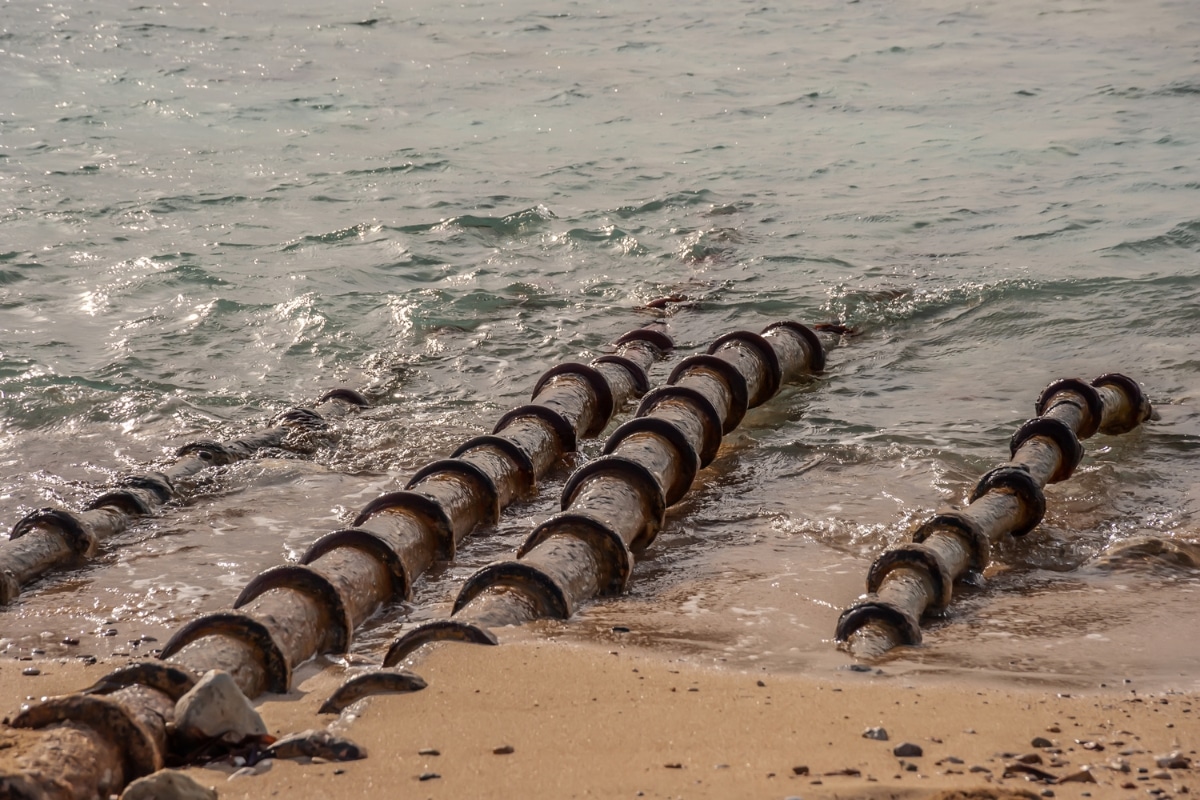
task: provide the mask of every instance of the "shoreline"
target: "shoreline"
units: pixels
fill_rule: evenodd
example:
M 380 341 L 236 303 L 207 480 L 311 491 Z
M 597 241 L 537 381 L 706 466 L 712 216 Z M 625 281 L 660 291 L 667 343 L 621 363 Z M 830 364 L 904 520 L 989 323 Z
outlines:
M 233 777 L 230 763 L 190 768 L 188 773 L 226 798 L 359 796 L 482 797 L 712 797 L 844 798 L 1007 797 L 1107 798 L 1184 796 L 1200 791 L 1200 772 L 1159 767 L 1155 759 L 1175 752 L 1194 760 L 1200 735 L 1199 694 L 1167 691 L 1145 694 L 1128 687 L 1066 692 L 984 687 L 975 683 L 849 673 L 832 678 L 736 671 L 694 665 L 622 645 L 588 646 L 526 640 L 491 648 L 446 642 L 426 649 L 410 668 L 428 682 L 427 689 L 409 694 L 375 696 L 335 717 L 315 710 L 350 672 L 329 661 L 302 666 L 290 695 L 266 695 L 255 703 L 273 735 L 326 726 L 368 750 L 366 760 L 337 763 L 272 759 Z M 5 716 L 14 713 L 23 698 L 83 689 L 118 664 L 0 661 Z M 1059 783 L 1042 782 L 1033 772 L 1004 774 L 1029 767 L 1057 776 Z M 897 757 L 894 747 L 915 744 L 922 755 Z M 888 740 L 864 738 L 866 728 L 885 728 Z M 44 670 L 34 678 L 20 673 L 31 664 Z M 1013 768 L 1021 756 L 1034 763 Z

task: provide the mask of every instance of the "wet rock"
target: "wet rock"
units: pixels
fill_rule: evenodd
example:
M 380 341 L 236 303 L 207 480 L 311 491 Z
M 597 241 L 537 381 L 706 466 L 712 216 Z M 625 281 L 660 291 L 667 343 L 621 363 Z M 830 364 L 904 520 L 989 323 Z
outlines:
M 272 744 L 266 751 L 270 756 L 278 758 L 319 758 L 329 761 L 347 761 L 367 758 L 366 750 L 348 739 L 339 737 L 326 730 L 311 729 L 283 737 Z
M 228 673 L 217 670 L 207 672 L 178 702 L 175 711 L 177 731 L 185 741 L 200 742 L 220 740 L 230 744 L 238 744 L 248 739 L 266 736 L 268 731 L 261 717 L 242 693 Z
M 881 741 L 887 741 L 889 737 L 887 731 L 881 727 L 873 727 L 865 729 L 862 735 L 863 738 Z
M 893 748 L 893 756 L 904 758 L 913 757 L 919 757 L 923 756 L 923 749 L 917 744 L 907 742 L 898 745 Z
M 1191 765 L 1190 758 L 1177 751 L 1170 754 L 1156 757 L 1155 762 L 1158 767 L 1169 769 L 1189 769 Z
M 1045 737 L 1035 737 L 1031 742 L 1031 746 L 1038 748 L 1048 748 L 1053 746 L 1053 742 Z
M 141 778 L 129 784 L 120 796 L 120 800 L 216 800 L 218 794 L 214 789 L 201 785 L 189 776 L 181 772 L 173 770 L 162 770 Z

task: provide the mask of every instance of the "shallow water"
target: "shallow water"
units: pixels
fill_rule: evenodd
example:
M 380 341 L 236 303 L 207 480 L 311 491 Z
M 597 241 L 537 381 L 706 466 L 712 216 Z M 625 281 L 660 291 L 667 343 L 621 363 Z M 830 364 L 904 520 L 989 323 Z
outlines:
M 527 634 L 604 640 L 615 635 L 706 661 L 821 673 L 848 663 L 830 642 L 838 610 L 855 600 L 871 560 L 944 504 L 961 503 L 980 474 L 1007 457 L 1007 441 L 1051 379 L 1123 371 L 1143 383 L 1162 419 L 1125 437 L 1095 437 L 1074 479 L 1048 488 L 1049 512 L 1041 528 L 998 553 L 996 572 L 930 627 L 923 648 L 894 653 L 884 670 L 1079 684 L 1128 678 L 1190 688 L 1200 657 L 1194 638 L 1196 571 L 1135 561 L 1113 572 L 1087 566 L 1105 548 L 1134 536 L 1197 537 L 1200 250 L 1200 22 L 1187 2 L 826 3 L 800 7 L 705 2 L 654 12 L 639 4 L 341 3 L 128 5 L 103 1 L 5 5 L 0 54 L 0 520 L 52 504 L 78 509 L 121 475 L 159 464 L 187 440 L 236 438 L 334 385 L 386 387 L 380 402 L 309 453 L 281 452 L 201 476 L 180 505 L 112 540 L 95 563 L 41 581 L 0 615 L 0 644 L 9 654 L 147 652 L 185 620 L 226 606 L 257 571 L 299 556 L 308 543 L 523 401 L 542 370 L 561 361 L 593 357 L 625 330 L 665 317 L 683 355 L 736 328 L 757 330 L 772 319 L 841 320 L 863 332 L 832 350 L 827 374 L 749 414 L 637 569 L 630 594 Z M 359 637 L 358 652 L 374 653 L 409 622 L 444 615 L 461 579 L 512 550 L 553 508 L 565 471 L 425 579 L 412 606 L 385 610 Z M 673 293 L 688 299 L 655 312 L 645 302 Z

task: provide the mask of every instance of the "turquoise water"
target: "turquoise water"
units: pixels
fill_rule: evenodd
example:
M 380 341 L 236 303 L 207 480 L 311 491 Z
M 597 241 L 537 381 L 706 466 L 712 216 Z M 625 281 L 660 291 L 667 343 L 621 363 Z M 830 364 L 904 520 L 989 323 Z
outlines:
M 979 474 L 1007 457 L 1007 440 L 1051 379 L 1123 371 L 1143 383 L 1162 416 L 1143 432 L 1093 439 L 1077 477 L 1049 489 L 1050 513 L 1038 532 L 1003 549 L 1000 570 L 889 668 L 1082 681 L 1124 670 L 1170 682 L 1200 666 L 1200 646 L 1174 632 L 1198 622 L 1189 568 L 1136 565 L 1113 573 L 1086 566 L 1101 550 L 1134 536 L 1197 537 L 1200 358 L 1200 20 L 1189 1 L 700 3 L 666 11 L 635 3 L 329 3 L 144 5 L 74 1 L 4 4 L 0 32 L 0 521 L 49 504 L 79 508 L 122 474 L 147 469 L 193 438 L 233 439 L 335 385 L 386 385 L 383 401 L 309 453 L 278 453 L 205 476 L 187 488 L 190 500 L 112 541 L 97 563 L 41 582 L 0 616 L 0 646 L 15 655 L 77 635 L 90 653 L 124 652 L 141 635 L 162 640 L 184 620 L 228 605 L 255 572 L 299 555 L 308 543 L 523 401 L 540 372 L 557 362 L 592 357 L 628 329 L 663 318 L 685 354 L 723 333 L 780 319 L 841 320 L 863 332 L 832 351 L 827 375 L 749 415 L 640 567 L 631 594 L 535 634 L 594 640 L 625 624 L 639 642 L 703 660 L 819 671 L 844 663 L 829 641 L 838 610 L 856 598 L 871 560 L 943 504 L 962 502 Z M 384 613 L 359 640 L 367 654 L 411 620 L 444 614 L 460 579 L 512 549 L 553 507 L 559 474 L 543 499 L 521 507 L 425 582 L 414 605 Z M 687 298 L 660 311 L 644 305 L 667 294 Z

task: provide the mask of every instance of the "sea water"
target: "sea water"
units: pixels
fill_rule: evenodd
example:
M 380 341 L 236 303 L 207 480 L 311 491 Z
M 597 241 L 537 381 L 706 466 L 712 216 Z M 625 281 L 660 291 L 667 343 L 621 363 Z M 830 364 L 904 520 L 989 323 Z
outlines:
M 984 585 L 964 588 L 944 619 L 930 621 L 923 647 L 896 651 L 886 670 L 1079 684 L 1121 678 L 1192 688 L 1200 660 L 1198 574 L 1190 565 L 1137 559 L 1101 570 L 1096 557 L 1134 536 L 1195 539 L 1200 467 L 1200 18 L 1189 0 L 697 2 L 659 7 L 633 2 L 159 2 L 8 0 L 0 19 L 0 525 L 47 505 L 78 509 L 123 476 L 163 466 L 186 441 L 244 436 L 333 386 L 381 388 L 379 402 L 303 452 L 280 450 L 196 477 L 179 502 L 106 543 L 95 561 L 43 578 L 0 614 L 0 646 L 7 655 L 147 654 L 188 619 L 226 607 L 259 570 L 297 559 L 309 543 L 521 403 L 546 367 L 596 356 L 625 331 L 661 319 L 686 355 L 732 329 L 758 330 L 773 320 L 839 321 L 859 331 L 832 347 L 827 371 L 748 414 L 636 569 L 628 596 L 587 606 L 574 619 L 507 634 L 634 643 L 705 663 L 821 673 L 849 664 L 831 641 L 837 613 L 860 595 L 870 562 L 940 508 L 963 503 L 980 474 L 1008 458 L 1008 439 L 1051 380 L 1121 371 L 1143 384 L 1161 418 L 1127 435 L 1094 437 L 1074 478 L 1047 488 L 1048 516 L 1032 535 L 1002 543 Z M 456 560 L 425 575 L 411 603 L 388 608 L 363 628 L 354 650 L 370 658 L 408 624 L 445 615 L 463 578 L 514 549 L 554 509 L 567 467 L 544 480 L 542 494 L 466 540 Z M 600 441 L 587 441 L 575 463 L 597 456 Z

